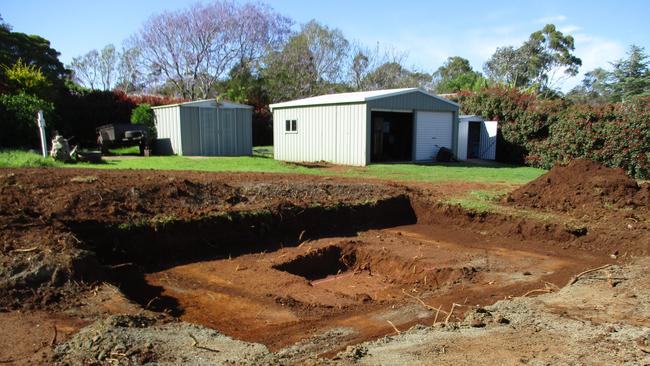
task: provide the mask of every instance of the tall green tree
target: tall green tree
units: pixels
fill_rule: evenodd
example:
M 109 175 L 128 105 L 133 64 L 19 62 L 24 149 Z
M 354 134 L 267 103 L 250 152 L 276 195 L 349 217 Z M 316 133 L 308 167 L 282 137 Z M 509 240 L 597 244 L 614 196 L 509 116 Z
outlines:
M 581 84 L 572 90 L 567 96 L 574 100 L 583 102 L 596 103 L 607 101 L 617 102 L 629 99 L 636 96 L 650 95 L 650 70 L 648 58 L 643 48 L 635 45 L 631 45 L 627 53 L 627 57 L 611 62 L 612 68 L 611 72 L 602 68 L 598 68 L 586 73 Z
M 60 95 L 65 93 L 65 80 L 68 76 L 68 72 L 58 59 L 58 52 L 50 47 L 50 42 L 41 37 L 12 31 L 10 26 L 0 21 L 0 132 L 0 146 L 23 147 L 36 145 L 38 141 L 38 135 L 35 123 L 36 114 L 38 110 L 43 110 L 49 122 L 53 122 L 51 118 L 54 110 L 53 103 Z
M 473 70 L 468 60 L 457 56 L 447 58 L 446 62 L 435 71 L 433 75 L 434 84 L 434 88 L 437 93 L 454 93 L 463 90 L 473 90 L 485 86 L 485 80 L 481 74 Z
M 368 90 L 415 87 L 428 89 L 432 81 L 432 75 L 427 73 L 409 70 L 397 62 L 387 62 L 377 68 L 364 77 L 364 85 L 366 85 Z
M 580 85 L 576 86 L 567 94 L 567 98 L 576 102 L 589 103 L 600 103 L 608 101 L 612 98 L 611 77 L 611 73 L 603 68 L 597 68 L 586 73 Z
M 250 68 L 247 64 L 238 64 L 231 70 L 227 79 L 221 82 L 217 88 L 218 93 L 226 99 L 234 102 L 248 104 L 261 107 L 260 101 L 268 104 L 268 98 L 264 89 L 264 80 L 258 75 L 254 75 Z
M 38 67 L 25 65 L 20 59 L 10 67 L 2 66 L 1 70 L 11 90 L 10 92 L 0 94 L 0 129 L 2 133 L 0 139 L 0 146 L 24 147 L 37 145 L 37 132 L 35 118 L 38 111 L 43 110 L 49 118 L 54 109 L 53 104 L 40 97 L 49 86 L 49 82 Z
M 59 60 L 59 54 L 55 49 L 51 48 L 49 41 L 39 36 L 26 34 L 18 32 L 12 32 L 10 27 L 5 25 L 0 28 L 0 65 L 10 67 L 20 60 L 26 65 L 38 68 L 47 79 L 53 87 L 62 87 L 64 79 L 68 77 L 69 72 Z M 4 73 L 0 73 L 0 92 L 4 92 L 8 91 L 7 80 Z
M 266 66 L 261 72 L 266 84 L 268 94 L 272 102 L 306 97 L 336 91 L 341 87 L 345 74 L 344 66 L 348 53 L 349 43 L 340 30 L 327 27 L 313 20 L 302 26 L 301 31 L 291 37 L 281 50 L 269 53 L 265 62 Z
M 565 35 L 552 24 L 547 24 L 544 28 L 531 34 L 528 40 L 518 48 L 510 47 L 499 48 L 484 65 L 484 71 L 491 80 L 506 84 L 512 87 L 532 88 L 538 91 L 555 89 L 556 83 L 563 78 L 576 75 L 583 61 L 572 53 L 575 47 L 573 36 Z
M 527 59 L 525 53 L 519 49 L 515 49 L 512 45 L 505 47 L 499 47 L 484 65 L 484 72 L 490 80 L 495 82 L 513 87 L 525 87 L 531 84 L 531 80 L 527 72 Z
M 614 100 L 625 100 L 631 97 L 641 95 L 650 95 L 650 71 L 649 67 L 648 56 L 645 52 L 644 48 L 635 45 L 631 45 L 626 58 L 618 60 L 612 63 L 613 69 L 611 73 L 611 87 Z

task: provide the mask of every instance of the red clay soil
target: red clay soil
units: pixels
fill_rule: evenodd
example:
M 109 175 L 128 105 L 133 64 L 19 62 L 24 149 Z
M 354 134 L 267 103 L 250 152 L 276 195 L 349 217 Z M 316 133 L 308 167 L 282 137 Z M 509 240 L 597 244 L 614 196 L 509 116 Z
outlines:
M 606 167 L 599 163 L 588 160 L 575 160 L 566 165 L 558 165 L 545 174 L 512 192 L 507 199 L 518 206 L 557 211 L 570 211 L 576 209 L 586 210 L 595 209 L 599 210 L 608 207 L 621 208 L 625 207 L 632 208 L 650 206 L 650 189 L 648 185 L 639 186 L 635 180 L 626 175 L 623 169 Z
M 180 319 L 213 328 L 238 339 L 263 343 L 275 351 L 335 327 L 355 329 L 335 350 L 394 332 L 393 325 L 403 330 L 417 323 L 430 325 L 436 318 L 434 309 L 449 310 L 453 303 L 462 304 L 452 315 L 452 320 L 461 319 L 467 308 L 478 305 L 487 305 L 508 297 L 521 296 L 548 283 L 563 286 L 574 273 L 612 261 L 608 257 L 570 249 L 560 250 L 549 242 L 528 240 L 526 247 L 516 238 L 501 238 L 460 229 L 433 225 L 417 224 L 360 233 L 354 240 L 333 237 L 306 242 L 297 247 L 182 265 L 146 275 L 147 284 L 163 289 L 158 298 L 174 299 L 178 303 Z
M 429 324 L 436 318 L 434 308 L 449 309 L 453 303 L 464 305 L 453 314 L 458 318 L 469 306 L 490 304 L 511 296 L 521 296 L 548 283 L 561 287 L 577 272 L 626 257 L 622 254 L 648 255 L 649 217 L 643 211 L 632 222 L 629 217 L 612 213 L 605 229 L 590 220 L 583 232 L 561 222 L 495 214 L 481 214 L 437 203 L 457 187 L 472 189 L 468 184 L 430 187 L 366 180 L 294 175 L 139 171 L 103 171 L 63 169 L 0 169 L 0 311 L 0 325 L 7 323 L 24 342 L 46 342 L 53 327 L 40 314 L 64 312 L 91 322 L 106 314 L 150 310 L 217 329 L 236 338 L 261 342 L 276 350 L 338 326 L 355 330 L 340 347 L 395 332 L 393 326 L 403 330 L 419 322 Z M 588 204 L 597 187 L 599 202 L 627 207 L 640 191 L 636 183 L 590 163 L 577 162 L 569 170 L 553 169 L 546 177 L 512 193 L 515 203 L 555 211 L 554 199 L 545 195 L 562 194 L 566 199 L 560 209 Z M 49 329 L 32 339 L 18 320 L 27 315 Z M 128 297 L 132 303 L 101 301 L 96 289 L 101 283 L 110 298 Z M 570 170 L 586 172 L 587 182 L 571 182 Z M 81 324 L 61 321 L 60 329 L 77 329 Z M 5 332 L 0 345 L 11 344 Z M 16 353 L 4 353 L 0 356 L 15 359 Z M 582 193 L 572 196 L 570 186 Z

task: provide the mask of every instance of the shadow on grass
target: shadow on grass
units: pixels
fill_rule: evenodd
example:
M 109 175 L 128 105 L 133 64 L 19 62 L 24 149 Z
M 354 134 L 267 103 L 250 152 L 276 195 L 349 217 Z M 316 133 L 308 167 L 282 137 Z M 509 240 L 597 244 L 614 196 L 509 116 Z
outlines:
M 274 148 L 271 144 L 270 146 L 254 146 L 252 149 L 252 154 L 254 157 L 258 157 L 267 158 L 273 159 L 274 152 Z

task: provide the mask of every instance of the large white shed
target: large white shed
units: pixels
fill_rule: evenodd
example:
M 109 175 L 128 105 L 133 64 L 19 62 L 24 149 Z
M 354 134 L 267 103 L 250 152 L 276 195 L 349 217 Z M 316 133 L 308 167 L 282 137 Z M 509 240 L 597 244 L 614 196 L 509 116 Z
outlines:
M 477 159 L 488 160 L 495 160 L 496 155 L 497 133 L 498 121 L 485 121 L 482 117 L 474 115 L 461 115 L 459 119 L 458 140 L 458 151 L 457 158 L 460 160 Z
M 432 161 L 441 147 L 450 148 L 455 154 L 457 147 L 458 115 L 459 107 L 456 103 L 416 88 L 408 88 L 324 95 L 269 105 L 273 113 L 274 158 L 282 161 L 308 162 L 325 161 L 339 164 L 363 166 L 375 162 L 410 161 Z
M 156 151 L 160 154 L 172 154 L 190 156 L 227 156 L 252 155 L 252 106 L 229 102 L 218 102 L 214 99 L 153 107 L 157 132 Z

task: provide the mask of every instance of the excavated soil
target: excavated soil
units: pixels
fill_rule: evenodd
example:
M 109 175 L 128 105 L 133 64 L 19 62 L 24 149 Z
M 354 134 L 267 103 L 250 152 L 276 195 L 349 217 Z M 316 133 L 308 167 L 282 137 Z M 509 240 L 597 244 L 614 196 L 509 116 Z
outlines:
M 519 206 L 558 211 L 570 211 L 578 209 L 583 211 L 598 210 L 609 207 L 620 208 L 643 208 L 647 209 L 650 204 L 650 186 L 646 184 L 639 186 L 635 180 L 626 175 L 623 169 L 606 167 L 599 163 L 583 159 L 571 161 L 568 165 L 558 165 L 545 174 L 512 192 L 507 199 Z
M 508 304 L 514 299 L 558 291 L 576 274 L 587 269 L 649 255 L 650 218 L 637 200 L 643 190 L 622 179 L 602 192 L 613 207 L 599 211 L 598 218 L 580 216 L 582 226 L 576 227 L 576 217 L 547 204 L 542 220 L 532 211 L 526 215 L 478 213 L 438 203 L 465 190 L 485 188 L 484 184 L 398 184 L 384 181 L 292 175 L 138 171 L 106 171 L 59 169 L 0 170 L 0 323 L 6 336 L 0 337 L 0 362 L 18 364 L 133 364 L 226 363 L 241 364 L 348 363 L 387 364 L 399 363 L 369 342 L 420 324 L 468 324 L 471 329 L 483 329 L 474 312 L 498 302 Z M 533 208 L 519 200 L 522 189 L 544 196 L 543 184 L 531 184 L 512 193 L 515 204 Z M 584 311 L 560 299 L 552 305 L 575 318 L 584 317 Z M 411 363 L 431 363 L 436 357 L 428 351 L 414 358 Z M 632 202 L 608 199 L 630 193 Z M 550 183 L 564 175 L 552 170 Z M 494 315 L 500 327 L 506 322 Z M 646 327 L 642 321 L 630 326 Z M 632 321 L 621 315 L 619 322 Z

